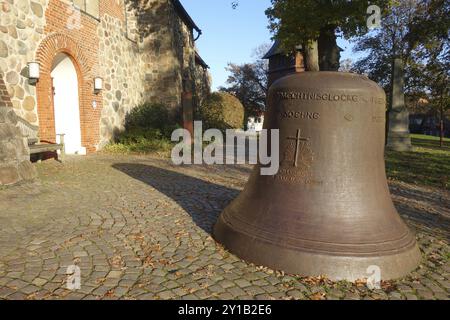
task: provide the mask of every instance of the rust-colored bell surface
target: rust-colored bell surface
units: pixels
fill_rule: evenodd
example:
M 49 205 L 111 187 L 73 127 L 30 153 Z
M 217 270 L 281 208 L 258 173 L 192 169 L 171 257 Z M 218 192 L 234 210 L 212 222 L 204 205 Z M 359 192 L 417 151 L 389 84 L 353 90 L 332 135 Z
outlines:
M 222 213 L 214 229 L 214 237 L 233 253 L 250 262 L 294 274 L 313 276 L 325 275 L 333 280 L 345 279 L 351 281 L 370 277 L 378 267 L 384 280 L 402 277 L 417 267 L 420 261 L 420 253 L 413 234 L 404 223 L 394 207 L 387 184 L 384 156 L 385 132 L 385 93 L 378 85 L 364 76 L 349 73 L 327 72 L 304 72 L 283 77 L 272 85 L 268 94 L 268 110 L 264 127 L 268 129 L 280 129 L 280 168 L 277 174 L 272 176 L 260 176 L 260 164 L 256 166 L 243 192 Z

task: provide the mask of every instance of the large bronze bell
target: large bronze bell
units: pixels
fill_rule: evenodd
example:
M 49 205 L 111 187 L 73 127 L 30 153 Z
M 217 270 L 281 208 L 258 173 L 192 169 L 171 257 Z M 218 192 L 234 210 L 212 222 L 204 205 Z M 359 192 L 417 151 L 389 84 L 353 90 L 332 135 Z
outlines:
M 385 134 L 385 93 L 378 85 L 364 76 L 349 73 L 327 72 L 305 72 L 286 76 L 274 83 L 268 93 L 268 110 L 264 127 L 268 129 L 280 128 L 280 169 L 275 176 L 260 176 L 260 165 L 256 165 L 245 189 L 222 213 L 214 229 L 214 237 L 233 253 L 250 262 L 294 274 L 313 276 L 325 275 L 331 279 L 353 281 L 369 277 L 373 266 L 378 267 L 384 280 L 398 278 L 405 275 L 417 267 L 420 260 L 420 254 L 414 236 L 399 216 L 391 199 L 386 179 L 384 156 Z

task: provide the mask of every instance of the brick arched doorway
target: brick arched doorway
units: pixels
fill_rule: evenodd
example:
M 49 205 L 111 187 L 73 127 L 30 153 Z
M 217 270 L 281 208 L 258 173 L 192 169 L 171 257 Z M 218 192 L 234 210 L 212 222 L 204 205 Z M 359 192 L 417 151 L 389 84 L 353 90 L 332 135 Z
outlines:
M 53 97 L 52 75 L 51 74 L 54 67 L 55 59 L 62 54 L 70 58 L 76 71 L 78 80 L 78 91 L 81 140 L 81 145 L 89 151 L 95 151 L 94 145 L 98 139 L 98 126 L 91 125 L 91 120 L 95 117 L 94 112 L 90 106 L 92 101 L 98 99 L 94 96 L 92 71 L 88 67 L 87 59 L 82 49 L 72 38 L 64 34 L 56 33 L 48 36 L 42 41 L 37 51 L 37 60 L 40 64 L 41 70 L 40 78 L 36 86 L 39 124 L 39 132 L 41 140 L 51 142 L 56 142 L 55 119 L 55 113 Z

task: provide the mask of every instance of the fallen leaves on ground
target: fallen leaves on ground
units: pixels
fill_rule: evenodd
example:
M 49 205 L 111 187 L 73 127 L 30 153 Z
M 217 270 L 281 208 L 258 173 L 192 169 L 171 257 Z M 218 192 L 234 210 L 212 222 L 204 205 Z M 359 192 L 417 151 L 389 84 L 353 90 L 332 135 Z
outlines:
M 326 295 L 327 294 L 323 293 L 318 292 L 318 293 L 313 294 L 309 296 L 309 299 L 314 300 L 325 300 L 326 296 Z

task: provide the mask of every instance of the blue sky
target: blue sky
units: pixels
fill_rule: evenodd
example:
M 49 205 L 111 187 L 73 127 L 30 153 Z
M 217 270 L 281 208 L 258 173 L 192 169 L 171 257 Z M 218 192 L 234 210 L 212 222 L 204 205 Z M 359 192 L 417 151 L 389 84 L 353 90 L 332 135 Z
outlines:
M 225 68 L 228 62 L 239 63 L 251 62 L 253 60 L 252 53 L 255 48 L 265 43 L 271 43 L 271 33 L 267 28 L 268 22 L 264 12 L 270 5 L 270 0 L 241 0 L 237 9 L 233 10 L 231 6 L 232 0 L 180 0 L 192 18 L 203 32 L 202 36 L 197 41 L 197 46 L 202 57 L 211 68 L 211 72 L 213 79 L 213 90 L 225 84 L 228 74 Z M 339 45 L 345 50 L 342 55 L 342 58 L 350 57 L 351 53 L 351 45 L 345 41 L 339 41 Z

